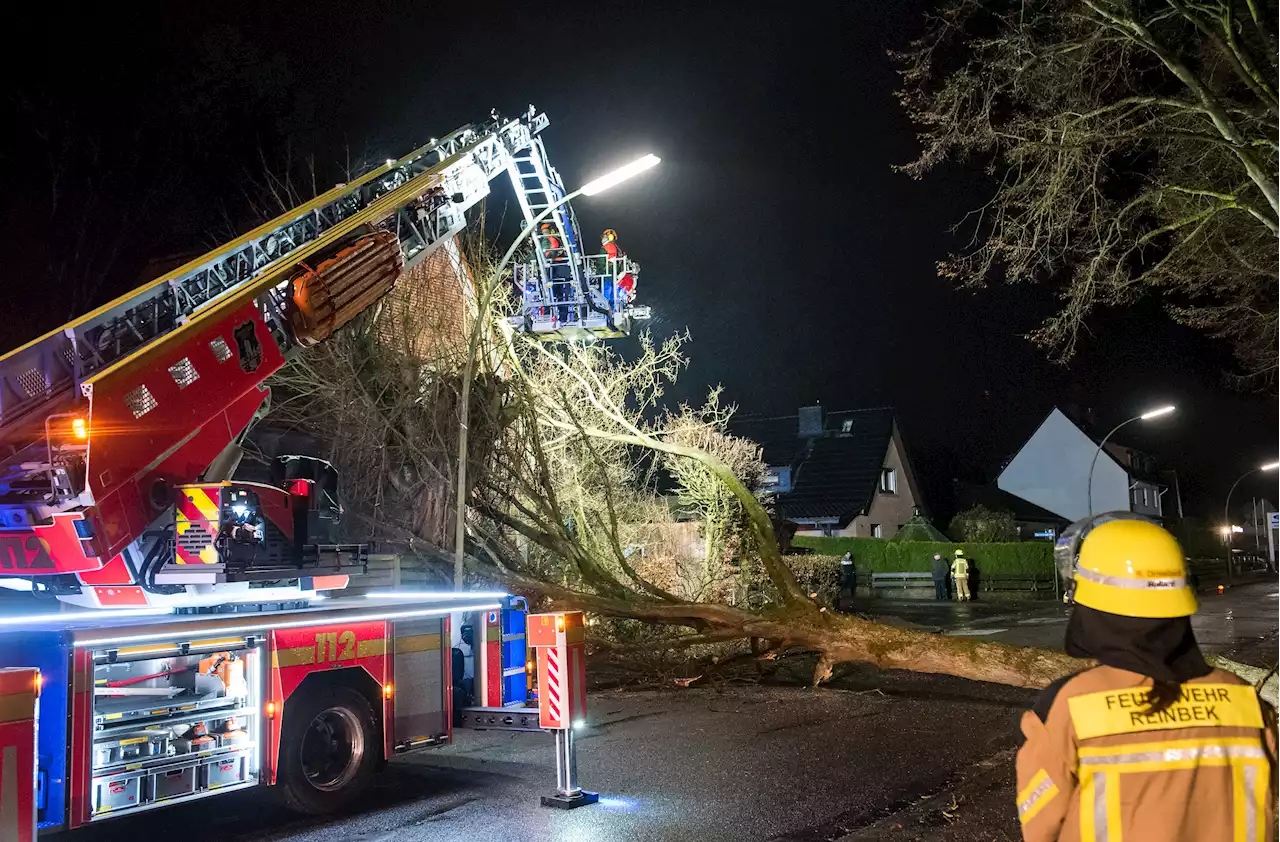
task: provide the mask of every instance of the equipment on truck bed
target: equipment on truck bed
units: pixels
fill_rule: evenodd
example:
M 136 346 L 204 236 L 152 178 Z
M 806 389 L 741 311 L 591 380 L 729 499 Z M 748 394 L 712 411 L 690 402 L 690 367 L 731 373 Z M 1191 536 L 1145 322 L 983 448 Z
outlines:
M 440 248 L 457 249 L 453 238 L 466 225 L 465 212 L 489 192 L 489 180 L 507 172 L 527 222 L 567 195 L 538 135 L 549 121 L 532 107 L 517 119 L 493 115 L 370 171 L 0 358 L 0 586 L 48 592 L 67 602 L 95 608 L 187 604 L 223 593 L 245 599 L 298 597 L 347 584 L 347 574 L 364 571 L 366 547 L 337 540 L 337 504 L 315 478 L 295 478 L 277 485 L 234 481 L 245 434 L 270 406 L 266 381 L 293 355 L 323 340 L 389 292 L 402 272 Z M 517 326 L 553 340 L 621 336 L 648 313 L 617 287 L 639 271 L 626 257 L 585 256 L 574 212 L 566 203 L 550 215 L 544 240 L 560 243 L 554 259 L 535 247 L 535 261 L 513 268 L 522 296 Z

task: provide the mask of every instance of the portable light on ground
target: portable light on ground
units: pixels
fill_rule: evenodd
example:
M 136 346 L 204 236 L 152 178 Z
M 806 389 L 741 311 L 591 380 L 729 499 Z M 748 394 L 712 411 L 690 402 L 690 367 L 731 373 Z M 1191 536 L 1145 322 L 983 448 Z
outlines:
M 87 423 L 85 419 L 77 417 L 72 422 L 72 431 L 75 438 L 79 440 L 87 440 Z

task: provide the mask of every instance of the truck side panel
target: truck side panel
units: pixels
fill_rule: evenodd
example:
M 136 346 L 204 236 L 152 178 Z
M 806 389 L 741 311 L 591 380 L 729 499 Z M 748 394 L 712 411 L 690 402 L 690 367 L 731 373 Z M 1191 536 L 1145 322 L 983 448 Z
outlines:
M 71 654 L 70 661 L 71 675 L 68 684 L 70 688 L 70 733 L 66 742 L 70 765 L 67 814 L 69 827 L 74 829 L 88 822 L 92 810 L 89 798 L 92 752 L 94 685 L 92 654 L 87 649 L 77 648 Z
M 271 721 L 269 746 L 264 758 L 266 768 L 264 783 L 275 784 L 285 705 L 289 698 L 309 675 L 342 668 L 357 667 L 367 671 L 380 689 L 390 681 L 390 666 L 387 654 L 387 623 L 381 621 L 309 626 L 271 631 L 271 693 L 269 701 L 275 712 Z
M 389 737 L 392 746 L 410 746 L 417 742 L 438 740 L 447 736 L 449 727 L 448 708 L 446 704 L 446 686 L 449 682 L 449 649 L 444 627 L 445 618 L 425 618 L 393 622 L 395 679 L 393 728 Z
M 27 842 L 34 839 L 37 821 L 33 785 L 36 765 L 37 691 L 40 681 L 38 669 L 30 668 L 0 668 L 0 838 L 9 842 Z
M 42 687 L 38 704 L 39 718 L 37 742 L 37 812 L 39 827 L 56 827 L 64 824 L 67 792 L 67 756 L 66 727 L 68 703 L 68 654 L 61 635 L 55 632 L 29 632 L 23 635 L 0 638 L 0 667 L 33 667 L 40 671 Z M 9 744 L 0 738 L 0 747 Z

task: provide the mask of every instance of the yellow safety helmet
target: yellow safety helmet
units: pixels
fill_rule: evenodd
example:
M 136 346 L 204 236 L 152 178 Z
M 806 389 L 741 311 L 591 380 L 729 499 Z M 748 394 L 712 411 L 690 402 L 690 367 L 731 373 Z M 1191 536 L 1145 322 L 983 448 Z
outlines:
M 1197 603 L 1194 592 L 1188 583 L 1185 557 L 1175 538 L 1163 528 L 1149 521 L 1136 519 L 1116 519 L 1099 524 L 1084 535 L 1074 573 L 1074 602 L 1114 615 L 1148 618 L 1169 618 L 1189 616 L 1197 611 Z
M 957 549 L 954 553 L 955 557 L 960 557 L 964 555 L 964 553 L 963 549 Z
M 615 230 L 611 228 L 604 230 L 602 234 L 602 243 L 612 242 L 617 240 L 617 234 Z

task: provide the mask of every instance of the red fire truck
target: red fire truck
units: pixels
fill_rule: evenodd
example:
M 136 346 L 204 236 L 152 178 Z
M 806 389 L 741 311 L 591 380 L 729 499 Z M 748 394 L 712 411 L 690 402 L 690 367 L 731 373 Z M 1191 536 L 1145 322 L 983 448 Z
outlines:
M 477 702 L 493 710 L 466 713 L 469 724 L 527 726 L 530 715 L 505 710 L 525 681 L 523 611 L 504 594 L 421 594 L 412 599 L 334 598 L 365 565 L 367 546 L 340 540 L 335 497 L 319 460 L 298 459 L 271 484 L 237 479 L 245 433 L 268 411 L 270 374 L 372 306 L 414 264 L 439 251 L 455 253 L 466 210 L 488 194 L 490 178 L 508 174 L 528 220 L 555 207 L 554 223 L 579 269 L 588 264 L 564 189 L 538 137 L 548 120 L 533 109 L 513 120 L 495 114 L 370 171 L 163 276 L 0 357 L 0 585 L 87 610 L 0 617 L 0 840 L 30 840 L 37 829 L 75 828 L 106 819 L 261 784 L 277 785 L 290 804 L 305 810 L 332 810 L 360 791 L 376 767 L 395 752 L 449 740 L 457 669 L 450 618 L 475 613 Z M 619 336 L 644 310 L 606 298 L 575 269 L 581 303 L 547 331 Z

